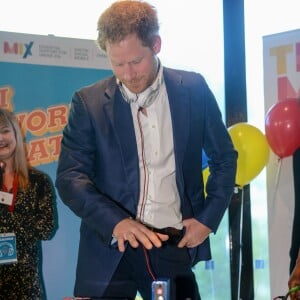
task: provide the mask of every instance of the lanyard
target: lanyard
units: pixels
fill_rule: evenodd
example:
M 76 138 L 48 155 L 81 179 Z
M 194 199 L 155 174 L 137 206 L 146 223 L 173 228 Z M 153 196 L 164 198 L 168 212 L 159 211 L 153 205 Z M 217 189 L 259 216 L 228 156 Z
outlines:
M 16 202 L 16 198 L 18 187 L 18 177 L 16 173 L 14 176 L 12 191 L 13 195 L 13 199 L 12 203 L 9 207 L 9 211 L 12 212 L 14 211 L 15 203 Z M 7 188 L 4 184 L 3 182 L 2 186 L 2 190 L 5 192 L 9 192 Z

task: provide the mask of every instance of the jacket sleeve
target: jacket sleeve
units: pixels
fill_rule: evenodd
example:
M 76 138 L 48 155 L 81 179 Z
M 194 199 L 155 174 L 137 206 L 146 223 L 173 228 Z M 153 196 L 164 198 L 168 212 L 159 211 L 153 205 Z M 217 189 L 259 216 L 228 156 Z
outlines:
M 96 127 L 93 117 L 91 117 L 91 104 L 88 108 L 85 100 L 81 94 L 77 92 L 73 97 L 70 110 L 68 123 L 64 129 L 61 147 L 61 151 L 58 164 L 56 182 L 56 186 L 59 194 L 62 200 L 77 216 L 81 218 L 83 223 L 96 232 L 102 241 L 109 245 L 112 238 L 112 232 L 115 225 L 121 220 L 129 216 L 128 212 L 124 211 L 118 203 L 101 190 L 100 186 L 96 182 L 96 176 L 101 171 L 98 164 L 96 164 L 96 156 L 100 156 L 101 154 L 96 143 L 96 131 L 101 129 Z M 100 106 L 99 103 L 93 108 L 97 110 L 97 115 Z
M 217 229 L 230 202 L 234 190 L 237 161 L 237 152 L 234 147 L 227 129 L 222 119 L 222 116 L 215 98 L 209 88 L 207 87 L 206 95 L 207 99 L 205 106 L 205 130 L 203 143 L 205 152 L 208 156 L 209 174 L 206 184 L 206 195 L 204 209 L 199 217 L 215 232 Z

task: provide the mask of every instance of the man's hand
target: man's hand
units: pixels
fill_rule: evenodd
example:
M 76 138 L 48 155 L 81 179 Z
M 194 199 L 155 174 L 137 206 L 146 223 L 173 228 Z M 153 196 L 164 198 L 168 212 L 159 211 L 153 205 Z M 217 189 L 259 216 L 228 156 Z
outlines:
M 137 248 L 141 243 L 146 249 L 150 250 L 153 246 L 158 248 L 162 246 L 162 241 L 166 241 L 169 237 L 167 235 L 156 233 L 150 230 L 142 224 L 132 219 L 127 218 L 119 222 L 115 227 L 113 231 L 113 236 L 117 239 L 118 247 L 119 251 L 124 252 L 125 250 L 125 243 L 127 240 L 133 248 Z
M 195 219 L 194 218 L 190 218 L 183 221 L 183 225 L 185 228 L 185 234 L 184 236 L 179 243 L 178 246 L 180 248 L 186 247 L 191 248 L 195 247 L 201 244 L 208 236 L 211 232 L 211 229 L 206 226 Z

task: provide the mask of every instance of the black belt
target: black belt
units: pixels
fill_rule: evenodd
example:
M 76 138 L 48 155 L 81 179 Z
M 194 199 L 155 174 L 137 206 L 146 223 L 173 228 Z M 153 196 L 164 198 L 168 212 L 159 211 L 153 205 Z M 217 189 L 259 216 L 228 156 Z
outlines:
M 177 229 L 173 227 L 159 228 L 161 229 L 157 228 L 144 224 L 142 224 L 150 230 L 156 233 L 164 234 L 169 236 L 169 239 L 164 243 L 168 243 L 173 245 L 177 245 L 182 238 L 184 234 L 184 230 Z

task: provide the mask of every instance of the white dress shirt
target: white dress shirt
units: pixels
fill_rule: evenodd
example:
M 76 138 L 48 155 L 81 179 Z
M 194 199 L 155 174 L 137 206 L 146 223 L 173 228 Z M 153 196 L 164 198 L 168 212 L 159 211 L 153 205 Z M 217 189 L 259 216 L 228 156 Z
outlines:
M 140 195 L 138 207 L 137 219 L 146 224 L 157 228 L 174 227 L 178 229 L 182 229 L 182 217 L 180 209 L 180 200 L 176 182 L 176 174 L 173 139 L 172 123 L 168 98 L 165 85 L 163 77 L 155 100 L 146 109 L 146 114 L 143 113 L 139 106 L 141 102 L 130 102 L 131 109 L 134 125 L 138 151 L 140 176 Z M 158 75 L 162 77 L 162 66 Z M 123 86 L 128 94 L 130 93 L 127 88 Z M 138 99 L 139 95 L 135 95 Z

